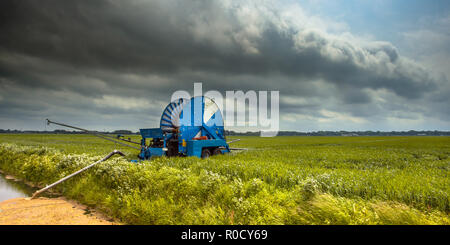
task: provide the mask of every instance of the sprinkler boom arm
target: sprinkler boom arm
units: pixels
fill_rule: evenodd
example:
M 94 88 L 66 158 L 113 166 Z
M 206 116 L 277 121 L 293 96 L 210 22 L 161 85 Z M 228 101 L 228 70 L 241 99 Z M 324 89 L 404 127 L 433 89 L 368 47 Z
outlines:
M 65 124 L 52 121 L 48 119 L 46 119 L 47 123 L 47 125 L 54 124 L 61 126 L 70 128 L 78 130 L 83 131 L 94 136 L 110 141 L 132 148 L 139 150 L 140 150 L 140 148 L 125 144 L 116 140 L 115 139 L 114 137 L 104 134 L 93 132 L 86 129 L 81 128 Z M 140 146 L 140 143 L 130 141 L 121 139 L 119 137 L 119 140 L 121 140 L 132 143 L 139 144 Z

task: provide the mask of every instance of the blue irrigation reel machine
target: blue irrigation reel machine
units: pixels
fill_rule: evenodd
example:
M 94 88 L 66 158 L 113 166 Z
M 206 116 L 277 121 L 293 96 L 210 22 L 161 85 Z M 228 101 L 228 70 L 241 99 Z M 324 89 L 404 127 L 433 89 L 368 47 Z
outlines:
M 47 124 L 54 124 L 83 131 L 104 139 L 129 147 L 140 150 L 138 158 L 142 160 L 146 160 L 156 156 L 194 156 L 204 158 L 214 155 L 228 153 L 232 150 L 243 150 L 236 148 L 230 148 L 229 144 L 236 141 L 226 142 L 224 128 L 223 118 L 219 108 L 213 100 L 204 96 L 199 96 L 188 99 L 181 98 L 168 104 L 162 114 L 159 128 L 150 128 L 140 129 L 140 133 L 142 138 L 140 142 L 135 142 L 120 135 L 115 137 L 110 135 L 91 131 L 65 124 L 54 122 L 47 119 Z M 129 143 L 141 146 L 139 147 L 130 145 Z
M 213 155 L 226 153 L 231 151 L 225 139 L 222 114 L 215 102 L 208 98 L 203 96 L 198 96 L 187 100 L 181 98 L 167 105 L 162 114 L 159 128 L 139 129 L 142 137 L 141 142 L 142 148 L 138 158 L 143 159 L 147 159 L 153 156 L 195 156 L 204 158 Z M 151 138 L 151 144 L 147 146 L 146 140 Z

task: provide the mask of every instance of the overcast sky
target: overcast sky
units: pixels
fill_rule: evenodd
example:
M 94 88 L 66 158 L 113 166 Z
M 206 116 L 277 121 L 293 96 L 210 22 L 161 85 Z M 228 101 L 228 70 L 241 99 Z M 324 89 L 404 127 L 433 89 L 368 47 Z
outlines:
M 46 118 L 96 130 L 137 129 L 159 126 L 160 116 L 172 93 L 180 89 L 193 91 L 193 82 L 203 82 L 203 91 L 252 90 L 280 90 L 280 129 L 303 131 L 332 130 L 450 130 L 450 2 L 446 0 L 383 0 L 361 1 L 346 0 L 224 1 L 199 0 L 195 1 L 97 0 L 62 1 L 58 0 L 0 0 L 0 128 L 9 129 L 54 130 L 43 123 Z M 255 130 L 255 128 L 230 128 L 230 130 Z

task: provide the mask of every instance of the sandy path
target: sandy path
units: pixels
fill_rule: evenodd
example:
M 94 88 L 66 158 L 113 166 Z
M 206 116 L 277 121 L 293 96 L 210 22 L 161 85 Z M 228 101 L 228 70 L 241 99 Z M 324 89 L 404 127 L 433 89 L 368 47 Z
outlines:
M 41 198 L 30 200 L 27 198 L 15 198 L 0 202 L 0 225 L 116 225 L 120 223 L 108 221 L 108 218 L 94 211 L 86 212 L 86 206 L 82 205 L 70 200 L 64 199 L 63 197 L 55 198 Z

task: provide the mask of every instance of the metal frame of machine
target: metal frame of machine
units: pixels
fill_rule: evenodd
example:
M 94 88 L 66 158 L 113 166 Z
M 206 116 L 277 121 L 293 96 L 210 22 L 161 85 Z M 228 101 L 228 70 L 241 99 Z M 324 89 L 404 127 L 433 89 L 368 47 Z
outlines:
M 165 109 L 161 117 L 159 128 L 140 129 L 141 137 L 141 151 L 139 155 L 139 159 L 148 159 L 153 156 L 195 156 L 204 158 L 212 155 L 230 152 L 229 147 L 225 139 L 222 115 L 217 105 L 209 97 L 200 96 L 193 97 L 189 100 L 180 98 L 176 101 L 170 103 Z M 151 139 L 151 143 L 148 146 L 146 143 L 147 139 Z

